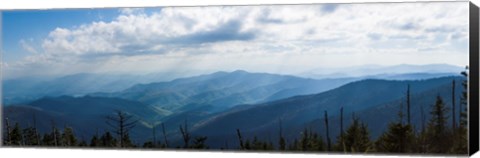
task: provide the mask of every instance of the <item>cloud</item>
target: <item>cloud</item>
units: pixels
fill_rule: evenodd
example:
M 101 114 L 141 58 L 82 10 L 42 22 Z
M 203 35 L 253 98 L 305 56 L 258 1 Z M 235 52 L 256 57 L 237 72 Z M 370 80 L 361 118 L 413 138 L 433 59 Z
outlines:
M 468 47 L 468 2 L 433 2 L 429 3 L 393 3 L 297 5 L 245 6 L 172 7 L 166 7 L 146 14 L 144 9 L 119 8 L 119 15 L 110 22 L 98 21 L 65 28 L 57 28 L 49 31 L 48 36 L 40 40 L 19 42 L 25 50 L 33 53 L 17 63 L 15 67 L 28 69 L 34 68 L 57 69 L 56 73 L 64 72 L 99 71 L 103 72 L 116 71 L 157 71 L 184 66 L 184 70 L 195 66 L 199 69 L 265 69 L 265 71 L 279 71 L 292 72 L 313 67 L 364 64 L 392 64 L 399 63 L 420 64 L 428 62 L 444 62 L 456 65 L 462 65 L 468 57 L 465 52 Z M 438 53 L 443 55 L 434 60 L 427 59 L 433 53 Z M 395 60 L 413 57 L 426 57 L 416 60 Z M 375 58 L 365 59 L 361 56 L 375 55 Z M 263 65 L 269 65 L 275 68 L 267 68 Z M 60 67 L 71 67 L 68 69 L 60 69 Z
M 28 44 L 33 42 L 33 39 L 31 39 L 28 41 L 21 39 L 23 40 L 20 40 L 19 44 L 20 44 L 22 48 L 28 52 L 36 54 L 39 52 L 30 44 Z

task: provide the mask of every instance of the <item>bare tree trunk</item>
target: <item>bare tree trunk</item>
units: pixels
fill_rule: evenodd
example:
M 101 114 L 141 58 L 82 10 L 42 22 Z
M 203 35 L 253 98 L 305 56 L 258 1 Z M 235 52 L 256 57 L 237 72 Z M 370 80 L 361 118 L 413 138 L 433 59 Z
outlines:
M 34 132 L 37 145 L 40 145 L 40 137 L 37 129 L 36 122 L 36 117 L 34 113 L 33 118 L 33 124 L 35 132 L 34 130 Z
M 455 133 L 456 125 L 456 121 L 455 108 L 456 110 L 455 106 L 456 108 L 455 103 L 455 80 L 453 80 L 452 83 L 452 120 L 453 118 L 452 123 L 452 128 L 454 133 Z
M 239 129 L 237 129 L 237 135 L 239 140 L 240 146 L 240 147 L 243 151 L 244 148 L 245 150 L 242 137 Z
M 169 147 L 168 146 L 168 143 L 166 134 L 165 130 L 164 123 L 162 123 L 162 130 L 164 138 L 165 148 Z
M 343 129 L 343 107 L 341 107 L 340 112 L 340 131 L 341 133 L 340 134 L 342 143 L 341 141 L 342 145 L 344 140 L 343 137 L 344 132 Z
M 180 131 L 182 135 L 184 142 L 184 148 L 188 148 L 189 146 L 190 134 L 188 132 L 187 123 L 186 119 L 185 122 L 184 129 L 180 124 Z
M 52 125 L 52 132 L 53 130 L 52 134 L 53 132 L 54 142 L 54 146 L 55 146 L 59 145 L 57 143 L 57 138 L 58 140 L 56 133 L 57 133 L 56 130 L 55 124 L 53 120 L 51 121 Z
M 329 130 L 328 119 L 328 115 L 326 110 L 324 113 L 325 114 L 324 116 L 326 128 L 327 145 L 328 151 L 331 151 L 331 142 L 329 134 Z
M 6 123 L 6 127 L 7 133 L 6 131 L 7 137 L 6 145 L 11 145 L 11 128 L 10 126 L 8 117 L 5 119 Z
M 411 106 L 410 99 L 410 84 L 408 84 L 407 91 L 407 119 L 408 125 L 411 125 L 411 119 L 410 110 Z
M 154 147 L 156 147 L 157 142 L 156 141 L 156 130 L 155 132 L 156 124 L 155 123 L 151 124 L 153 125 L 152 130 L 153 134 L 152 132 L 153 136 L 153 142 L 152 142 Z

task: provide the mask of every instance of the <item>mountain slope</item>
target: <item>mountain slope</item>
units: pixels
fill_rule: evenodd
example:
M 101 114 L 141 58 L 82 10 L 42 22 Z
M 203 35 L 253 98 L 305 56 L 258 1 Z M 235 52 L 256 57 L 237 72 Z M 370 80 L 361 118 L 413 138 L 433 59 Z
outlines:
M 134 100 L 166 110 L 176 113 L 186 111 L 191 107 L 186 105 L 194 105 L 201 106 L 203 105 L 212 107 L 211 111 L 215 112 L 224 110 L 239 104 L 250 104 L 269 101 L 296 95 L 309 94 L 317 93 L 332 89 L 349 82 L 355 79 L 350 78 L 342 79 L 333 79 L 317 80 L 294 77 L 294 76 L 277 75 L 264 73 L 249 73 L 245 71 L 238 70 L 233 72 L 219 72 L 211 74 L 178 79 L 168 82 L 164 82 L 145 84 L 139 84 L 118 93 L 97 93 L 92 95 L 111 97 L 118 97 L 130 100 Z M 190 108 L 197 108 L 195 106 Z
M 231 138 L 237 128 L 246 133 L 269 135 L 276 132 L 279 120 L 282 120 L 283 127 L 294 129 L 304 128 L 306 124 L 323 117 L 323 112 L 328 110 L 329 116 L 336 117 L 339 113 L 340 106 L 345 108 L 345 114 L 350 114 L 354 112 L 359 115 L 367 113 L 373 115 L 368 121 L 370 122 L 375 121 L 386 124 L 391 117 L 373 117 L 374 113 L 371 113 L 372 109 L 378 108 L 387 105 L 391 105 L 384 111 L 396 111 L 400 99 L 405 96 L 407 85 L 410 84 L 412 92 L 421 96 L 429 91 L 428 99 L 433 94 L 448 94 L 448 87 L 453 79 L 461 80 L 461 77 L 443 77 L 434 79 L 411 81 L 364 80 L 347 84 L 338 88 L 322 93 L 313 95 L 297 96 L 281 100 L 251 106 L 251 108 L 237 110 L 227 111 L 211 117 L 195 125 L 194 130 L 196 134 L 212 136 L 212 137 L 227 136 Z M 372 123 L 375 128 L 381 129 L 380 125 Z M 396 116 L 396 112 L 392 113 L 386 114 Z M 384 112 L 381 110 L 375 110 L 375 112 Z M 447 88 L 438 88 L 447 86 Z M 300 131 L 291 131 L 294 133 Z

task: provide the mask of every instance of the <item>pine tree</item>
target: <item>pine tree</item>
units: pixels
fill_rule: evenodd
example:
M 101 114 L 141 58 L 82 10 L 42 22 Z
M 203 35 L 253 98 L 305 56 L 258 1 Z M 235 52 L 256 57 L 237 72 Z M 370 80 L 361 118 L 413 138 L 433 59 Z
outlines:
M 279 124 L 279 150 L 283 151 L 284 150 L 286 149 L 286 142 L 284 136 L 283 138 L 283 134 L 282 123 L 280 119 Z
M 37 129 L 33 127 L 29 127 L 24 129 L 23 128 L 24 138 L 25 145 L 30 146 L 40 145 L 39 144 L 39 142 L 36 130 Z
M 396 122 L 390 123 L 388 128 L 386 132 L 382 134 L 379 138 L 375 143 L 375 147 L 376 151 L 381 152 L 406 153 L 408 153 L 412 152 L 412 147 L 414 143 L 413 143 L 415 139 L 414 131 L 413 130 L 409 124 L 404 125 L 402 122 L 403 122 L 403 108 L 400 108 L 399 113 L 399 120 Z
M 354 152 L 367 152 L 371 150 L 371 145 L 369 133 L 367 127 L 364 123 L 361 123 L 359 119 L 354 116 L 353 117 L 353 122 L 347 130 L 345 136 L 344 140 L 345 144 L 345 151 Z
M 17 146 L 21 145 L 25 145 L 23 143 L 23 138 L 22 131 L 18 123 L 15 123 L 13 130 L 12 128 L 10 139 L 11 145 Z
M 103 147 L 116 147 L 117 145 L 117 140 L 114 138 L 113 137 L 110 133 L 111 132 L 107 132 L 103 134 L 100 138 L 100 145 Z
M 93 147 L 99 147 L 100 145 L 100 141 L 97 135 L 94 135 L 91 140 L 90 143 L 90 145 L 88 146 Z
M 208 147 L 205 143 L 205 142 L 207 139 L 207 137 L 205 136 L 197 136 L 196 138 L 195 136 L 193 143 L 192 148 L 197 149 L 208 149 Z
M 11 145 L 11 128 L 10 123 L 8 117 L 6 117 L 5 120 L 5 127 L 6 131 L 5 129 L 4 134 L 3 140 L 4 138 L 3 142 L 3 145 Z
M 73 132 L 73 129 L 70 127 L 65 127 L 63 133 L 61 137 L 63 146 L 76 146 L 77 144 L 77 140 Z
M 461 72 L 461 73 L 465 78 L 462 82 L 462 90 L 460 99 L 459 110 L 460 120 L 459 124 L 456 129 L 454 129 L 455 133 L 454 134 L 454 142 L 451 151 L 451 153 L 462 154 L 467 154 L 468 152 L 468 135 L 467 124 L 468 100 L 467 92 L 468 88 L 468 66 L 467 66 L 465 71 Z
M 440 96 L 437 96 L 436 101 L 432 108 L 431 115 L 431 119 L 429 120 L 428 127 L 426 131 L 426 137 L 428 145 L 427 146 L 427 152 L 432 153 L 443 153 L 447 152 L 450 145 L 448 139 L 450 138 L 449 135 L 447 125 L 448 115 L 447 117 L 448 110 L 443 100 Z

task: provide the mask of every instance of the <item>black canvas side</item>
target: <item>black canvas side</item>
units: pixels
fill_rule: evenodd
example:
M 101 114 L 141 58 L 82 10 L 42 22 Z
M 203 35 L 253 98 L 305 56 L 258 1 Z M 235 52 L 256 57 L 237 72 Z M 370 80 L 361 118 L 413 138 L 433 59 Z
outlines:
M 469 138 L 468 136 L 469 144 L 469 155 L 473 155 L 475 153 L 479 150 L 479 8 L 474 4 L 470 1 L 469 10 L 469 31 L 470 35 L 469 42 L 469 53 L 470 55 L 469 62 L 469 116 L 468 120 L 469 122 Z

